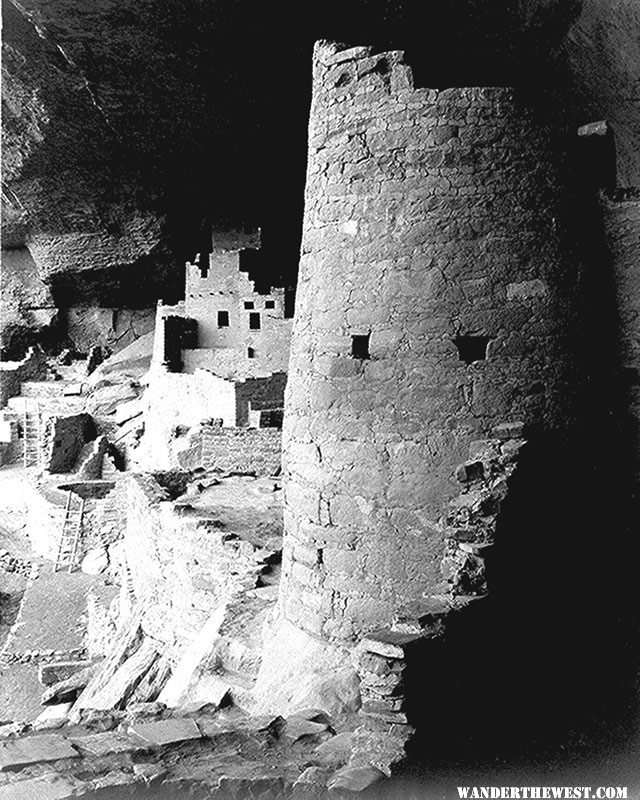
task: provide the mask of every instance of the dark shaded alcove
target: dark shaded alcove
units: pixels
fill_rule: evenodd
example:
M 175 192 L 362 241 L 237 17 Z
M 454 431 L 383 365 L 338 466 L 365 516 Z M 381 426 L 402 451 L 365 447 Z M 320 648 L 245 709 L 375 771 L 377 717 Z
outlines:
M 260 268 L 274 285 L 293 285 L 297 269 L 303 201 L 313 42 L 322 38 L 389 49 L 405 49 L 419 84 L 434 87 L 523 83 L 533 74 L 537 86 L 553 85 L 556 65 L 551 56 L 581 4 L 574 0 L 552 0 L 528 16 L 518 0 L 497 5 L 489 0 L 460 0 L 428 6 L 396 0 L 362 0 L 274 6 L 253 0 L 145 0 L 87 4 L 80 0 L 25 1 L 19 5 L 4 0 L 4 40 L 26 58 L 28 69 L 18 80 L 46 84 L 49 119 L 43 140 L 30 149 L 25 167 L 9 180 L 8 193 L 27 210 L 27 230 L 52 236 L 68 230 L 122 232 L 131 213 L 149 214 L 160 220 L 166 253 L 155 257 L 157 270 L 166 274 L 172 263 L 179 274 L 183 261 L 207 249 L 210 226 L 221 220 L 250 221 L 262 227 L 264 260 Z M 23 134 L 19 115 L 5 114 L 4 146 L 11 150 Z M 32 193 L 30 179 L 35 175 L 50 191 Z

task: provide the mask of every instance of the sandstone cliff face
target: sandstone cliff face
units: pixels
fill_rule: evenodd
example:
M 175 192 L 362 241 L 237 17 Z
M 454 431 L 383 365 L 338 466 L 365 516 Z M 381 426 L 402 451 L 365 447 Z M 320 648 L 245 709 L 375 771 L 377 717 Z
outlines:
M 109 0 L 97 4 L 74 0 L 5 0 L 3 79 L 4 243 L 13 247 L 27 243 L 41 278 L 51 285 L 56 302 L 101 302 L 106 305 L 148 305 L 155 297 L 180 292 L 182 260 L 202 248 L 209 220 L 231 219 L 258 222 L 265 230 L 265 249 L 275 255 L 271 269 L 293 279 L 296 269 L 303 189 L 307 114 L 310 91 L 309 64 L 314 39 L 325 38 L 404 48 L 420 84 L 439 87 L 493 83 L 503 85 L 525 80 L 539 85 L 560 83 L 577 124 L 608 116 L 616 131 L 621 184 L 640 184 L 638 81 L 640 6 L 633 0 L 512 0 L 498 9 L 488 0 L 457 0 L 428 10 L 393 0 L 356 0 L 347 7 L 335 0 L 312 7 L 292 7 L 284 14 L 255 0 L 234 3 L 229 0 Z
M 132 281 L 150 278 L 171 263 L 163 227 L 164 217 L 144 196 L 145 181 L 130 165 L 120 137 L 102 110 L 86 78 L 62 46 L 52 39 L 25 10 L 9 2 L 4 9 L 3 105 L 3 131 L 4 195 L 7 225 L 5 245 L 28 245 L 40 278 L 55 288 L 58 275 L 76 275 L 77 294 L 87 299 L 87 290 L 97 298 L 110 288 L 104 279 L 119 268 L 130 267 Z M 91 270 L 96 277 L 84 281 L 77 275 Z
M 568 70 L 567 95 L 577 117 L 584 120 L 607 119 L 614 131 L 617 153 L 617 180 L 620 187 L 640 186 L 640 4 L 635 0 L 584 0 L 582 13 L 570 28 L 563 48 Z

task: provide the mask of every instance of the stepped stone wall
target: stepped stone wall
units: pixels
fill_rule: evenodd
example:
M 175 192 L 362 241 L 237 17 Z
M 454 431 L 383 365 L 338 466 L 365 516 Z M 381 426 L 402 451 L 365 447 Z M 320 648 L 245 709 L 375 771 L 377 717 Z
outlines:
M 349 640 L 392 620 L 398 605 L 438 590 L 444 544 L 442 518 L 446 505 L 457 492 L 454 470 L 466 458 L 471 441 L 487 436 L 495 425 L 514 419 L 553 430 L 571 424 L 579 366 L 573 350 L 579 328 L 574 302 L 578 272 L 567 242 L 567 192 L 563 176 L 565 137 L 551 119 L 541 118 L 510 88 L 417 89 L 401 52 L 373 53 L 371 48 L 340 49 L 320 42 L 315 51 L 303 238 L 283 436 L 285 484 L 285 544 L 280 609 L 286 618 L 306 631 L 329 639 Z

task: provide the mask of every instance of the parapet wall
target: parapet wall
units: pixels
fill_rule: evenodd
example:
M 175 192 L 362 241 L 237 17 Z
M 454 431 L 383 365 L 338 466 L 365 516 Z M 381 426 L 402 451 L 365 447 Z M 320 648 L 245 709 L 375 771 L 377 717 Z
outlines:
M 346 641 L 390 621 L 401 604 L 438 590 L 443 549 L 442 514 L 456 491 L 453 470 L 466 457 L 471 441 L 485 437 L 495 425 L 513 419 L 552 430 L 570 425 L 577 368 L 572 348 L 577 329 L 574 305 L 577 268 L 567 253 L 562 133 L 549 121 L 536 118 L 510 88 L 415 89 L 401 52 L 372 54 L 371 48 L 340 49 L 322 42 L 316 46 L 303 238 L 283 436 L 285 483 L 285 551 L 280 606 L 285 618 L 313 634 Z
M 281 431 L 276 428 L 226 428 L 215 425 L 202 425 L 189 432 L 188 439 L 188 446 L 176 453 L 177 460 L 181 467 L 188 469 L 203 468 L 207 470 L 218 470 L 224 472 L 251 473 L 258 475 L 277 475 L 281 469 Z

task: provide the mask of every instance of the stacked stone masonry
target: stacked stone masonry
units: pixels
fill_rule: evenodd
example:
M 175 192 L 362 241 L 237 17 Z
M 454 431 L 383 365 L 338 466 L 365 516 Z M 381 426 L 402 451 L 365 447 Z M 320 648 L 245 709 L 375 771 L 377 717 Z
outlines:
M 521 423 L 505 423 L 495 427 L 492 432 L 496 438 L 475 441 L 470 445 L 469 460 L 457 467 L 456 476 L 464 488 L 460 495 L 450 501 L 445 523 L 445 552 L 441 565 L 443 577 L 447 584 L 447 593 L 456 596 L 481 596 L 487 593 L 486 572 L 486 561 L 494 548 L 496 527 L 501 504 L 508 492 L 508 481 L 516 468 L 520 452 L 526 441 L 521 438 L 523 427 Z
M 283 616 L 312 634 L 346 641 L 391 621 L 398 605 L 432 593 L 441 582 L 440 567 L 446 540 L 440 518 L 457 490 L 455 467 L 466 458 L 470 442 L 485 437 L 499 422 L 515 419 L 553 429 L 571 424 L 576 366 L 572 346 L 578 322 L 573 299 L 578 270 L 566 241 L 566 190 L 561 173 L 566 137 L 551 119 L 541 119 L 509 88 L 416 89 L 401 52 L 374 54 L 370 48 L 341 49 L 322 42 L 316 46 L 303 238 L 283 436 L 285 487 L 285 544 L 280 606 Z
M 281 468 L 281 431 L 276 428 L 261 429 L 243 428 L 224 428 L 219 425 L 201 425 L 189 434 L 189 447 L 178 454 L 178 461 L 182 467 L 191 469 L 200 468 L 225 472 L 250 473 L 257 475 L 277 475 Z
M 264 375 L 287 370 L 292 322 L 286 315 L 284 288 L 274 288 L 258 292 L 255 282 L 250 279 L 245 260 L 260 258 L 260 232 L 244 233 L 231 231 L 226 234 L 215 233 L 208 260 L 200 259 L 199 263 L 189 263 L 186 267 L 185 314 L 198 321 L 198 341 L 195 347 L 206 353 L 187 353 L 185 361 L 206 357 L 208 367 L 222 375 L 229 372 L 233 374 Z
M 157 305 L 154 362 L 167 364 L 170 370 L 192 373 L 199 368 L 206 369 L 223 378 L 240 379 L 251 377 L 266 377 L 274 373 L 287 372 L 292 321 L 286 314 L 284 288 L 259 291 L 242 263 L 247 255 L 259 255 L 259 236 L 232 233 L 214 240 L 211 254 L 186 265 L 185 301 L 173 306 Z

